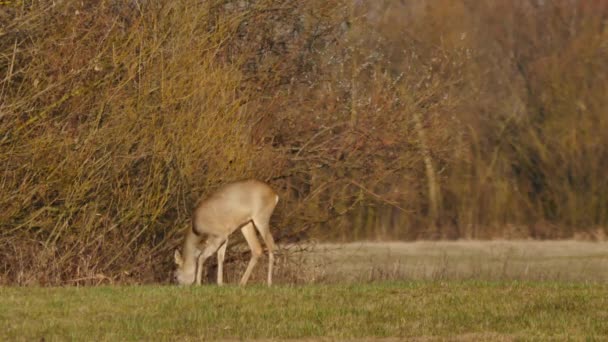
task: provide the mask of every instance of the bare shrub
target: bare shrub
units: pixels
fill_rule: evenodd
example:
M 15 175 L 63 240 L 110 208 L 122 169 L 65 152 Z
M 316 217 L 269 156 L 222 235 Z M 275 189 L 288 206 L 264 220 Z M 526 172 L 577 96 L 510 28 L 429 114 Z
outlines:
M 565 238 L 590 234 L 587 238 L 604 241 L 608 217 L 606 97 L 607 82 L 605 20 L 608 8 L 604 1 L 499 2 L 451 1 L 274 1 L 183 1 L 23 2 L 21 6 L 3 5 L 0 9 L 0 282 L 7 284 L 92 284 L 166 281 L 171 267 L 170 252 L 178 243 L 195 201 L 227 181 L 253 177 L 270 182 L 282 196 L 271 224 L 280 242 L 290 243 L 313 238 L 344 241 L 357 240 L 488 238 L 504 237 Z

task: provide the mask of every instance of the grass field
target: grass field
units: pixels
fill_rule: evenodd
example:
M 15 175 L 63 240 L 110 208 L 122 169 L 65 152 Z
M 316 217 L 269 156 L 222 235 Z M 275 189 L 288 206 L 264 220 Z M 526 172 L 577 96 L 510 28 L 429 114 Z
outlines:
M 189 340 L 212 339 L 313 339 L 321 337 L 328 339 L 411 338 L 422 340 L 451 339 L 464 340 L 565 339 L 590 339 L 605 340 L 608 336 L 608 286 L 542 282 L 393 282 L 359 285 L 336 285 L 278 286 L 270 289 L 259 285 L 242 288 L 231 286 L 178 287 L 168 286 L 61 288 L 1 288 L 0 294 L 0 340 L 91 340 Z
M 530 241 L 446 242 L 319 244 L 303 253 L 293 253 L 290 262 L 278 262 L 276 277 L 278 285 L 270 289 L 261 284 L 266 277 L 265 262 L 260 263 L 250 286 L 240 288 L 233 285 L 225 286 L 180 287 L 155 285 L 46 288 L 36 287 L 0 287 L 0 341 L 27 340 L 199 340 L 203 339 L 258 340 L 294 339 L 301 340 L 335 339 L 358 340 L 492 340 L 608 340 L 608 247 L 606 243 L 567 241 L 538 242 Z M 228 280 L 234 284 L 243 271 L 243 265 L 236 263 L 227 267 Z
M 535 241 L 531 240 L 515 241 L 500 240 L 494 241 L 463 241 L 374 242 L 342 244 L 320 244 L 314 247 L 311 253 L 304 253 L 304 258 L 309 266 L 306 270 L 309 278 L 322 283 L 366 282 L 381 280 L 398 281 L 423 280 L 436 280 L 535 281 L 608 282 L 608 243 L 570 240 L 554 241 Z

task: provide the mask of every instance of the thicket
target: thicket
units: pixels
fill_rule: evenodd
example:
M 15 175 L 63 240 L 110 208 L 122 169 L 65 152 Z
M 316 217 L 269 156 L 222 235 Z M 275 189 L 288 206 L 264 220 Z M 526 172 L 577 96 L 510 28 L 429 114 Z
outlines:
M 196 201 L 227 181 L 253 177 L 269 182 L 282 196 L 272 222 L 277 241 L 318 238 L 335 240 L 449 238 L 569 238 L 577 234 L 602 237 L 608 222 L 608 1 L 474 1 L 468 0 L 400 1 L 249 0 L 107 1 L 6 1 L 0 7 L 0 283 L 31 284 L 85 283 L 102 279 L 143 282 L 165 280 L 171 267 L 171 250 L 178 245 Z

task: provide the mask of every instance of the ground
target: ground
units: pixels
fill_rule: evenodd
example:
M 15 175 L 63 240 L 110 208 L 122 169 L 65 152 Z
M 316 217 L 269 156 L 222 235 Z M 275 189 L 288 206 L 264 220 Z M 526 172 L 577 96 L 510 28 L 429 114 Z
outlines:
M 368 242 L 344 244 L 319 244 L 315 246 L 312 253 L 307 253 L 303 256 L 308 259 L 310 276 L 320 280 L 333 282 L 383 280 L 512 280 L 589 281 L 608 282 L 608 243 L 569 240 L 559 241 L 511 241 L 500 240 L 496 241 L 430 241 L 408 242 Z
M 279 284 L 270 288 L 261 284 L 264 267 L 260 267 L 258 280 L 246 287 L 209 285 L 198 287 L 183 287 L 163 285 L 44 288 L 36 287 L 0 287 L 0 340 L 187 340 L 275 340 L 294 339 L 302 341 L 364 340 L 391 341 L 403 340 L 426 341 L 444 340 L 465 341 L 490 340 L 496 341 L 527 340 L 608 340 L 608 247 L 606 243 L 574 242 L 495 242 L 443 242 L 331 244 L 318 245 L 299 255 L 302 267 L 295 271 L 286 267 L 298 263 L 283 257 L 283 270 L 277 268 Z M 296 284 L 287 282 L 295 273 L 299 273 Z M 226 271 L 238 275 L 237 267 Z

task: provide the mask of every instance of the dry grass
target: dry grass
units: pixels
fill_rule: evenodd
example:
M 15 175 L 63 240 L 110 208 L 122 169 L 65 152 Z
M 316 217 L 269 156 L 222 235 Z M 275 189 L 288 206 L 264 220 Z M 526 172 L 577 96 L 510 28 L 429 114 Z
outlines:
M 304 272 L 310 274 L 304 278 L 320 283 L 368 282 L 393 280 L 505 280 L 540 281 L 601 282 L 608 282 L 608 242 L 556 241 L 502 241 L 458 241 L 372 242 L 341 244 L 318 244 L 305 257 Z
M 391 281 L 460 281 L 465 280 L 488 281 L 555 281 L 581 283 L 608 283 L 608 242 L 597 242 L 566 240 L 556 241 L 508 241 L 504 240 L 484 241 L 462 241 L 377 242 L 364 242 L 340 244 L 325 243 L 313 244 L 281 245 L 275 261 L 274 281 L 278 284 L 343 284 Z M 229 260 L 224 276 L 228 283 L 236 284 L 246 268 L 249 255 L 248 249 L 241 245 L 230 248 L 227 254 Z M 251 282 L 255 284 L 265 284 L 267 271 L 267 257 L 263 256 L 252 274 Z M 215 285 L 216 277 L 215 260 L 209 260 L 206 283 Z

